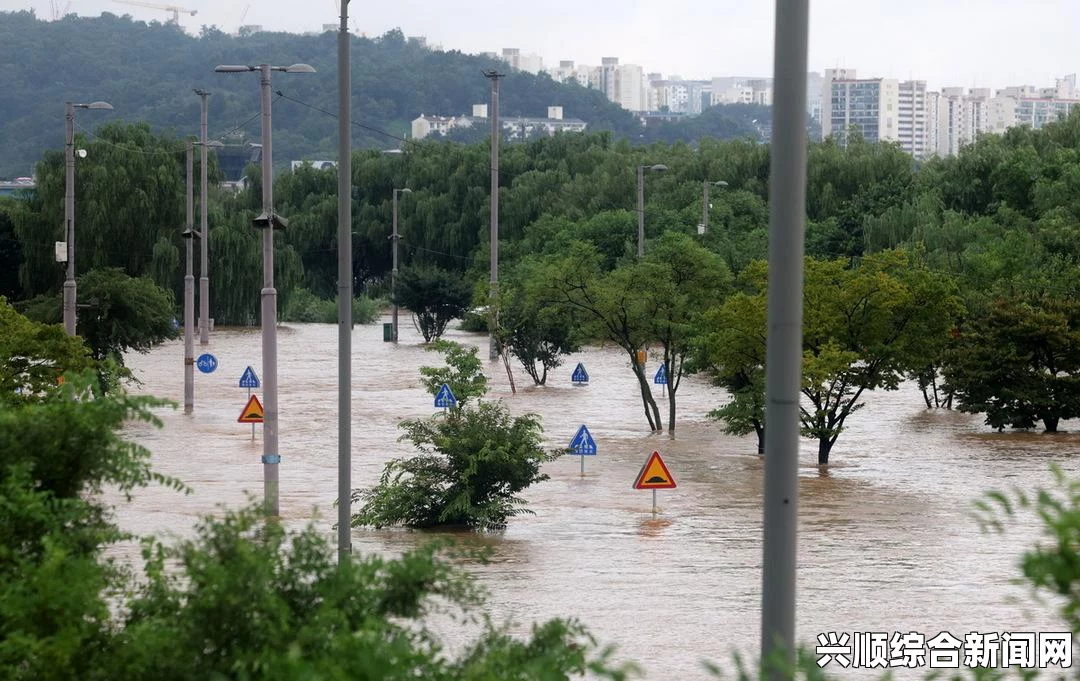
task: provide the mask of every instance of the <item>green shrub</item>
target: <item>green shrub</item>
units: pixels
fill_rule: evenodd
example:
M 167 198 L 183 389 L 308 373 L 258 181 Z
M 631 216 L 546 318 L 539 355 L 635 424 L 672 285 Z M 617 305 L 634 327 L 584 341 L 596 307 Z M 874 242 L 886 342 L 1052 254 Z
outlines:
M 506 407 L 494 402 L 482 402 L 477 405 L 450 410 L 445 414 L 403 422 L 404 439 L 412 441 L 421 453 L 410 458 L 393 460 L 387 463 L 378 485 L 371 489 L 353 491 L 352 499 L 364 505 L 353 517 L 353 525 L 381 527 L 395 525 L 422 528 L 441 526 L 461 526 L 483 530 L 502 528 L 508 518 L 524 513 L 531 513 L 518 493 L 534 483 L 549 479 L 540 470 L 541 465 L 560 456 L 563 451 L 546 452 L 541 445 L 541 427 L 537 416 L 529 414 L 512 419 Z
M 339 319 L 336 299 L 325 300 L 319 298 L 307 289 L 300 288 L 293 292 L 289 302 L 282 314 L 282 321 L 297 323 L 312 323 L 337 324 Z M 353 298 L 352 313 L 354 324 L 368 324 L 374 322 L 379 316 L 386 301 L 369 299 L 365 295 Z

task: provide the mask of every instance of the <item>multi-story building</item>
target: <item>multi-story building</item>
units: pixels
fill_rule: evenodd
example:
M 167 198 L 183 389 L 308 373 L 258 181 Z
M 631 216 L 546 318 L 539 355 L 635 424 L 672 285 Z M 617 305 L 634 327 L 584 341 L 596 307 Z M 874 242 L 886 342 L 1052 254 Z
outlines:
M 650 74 L 649 83 L 649 104 L 648 111 L 660 111 L 679 114 L 699 115 L 703 109 L 703 103 L 708 97 L 711 87 L 711 81 L 685 80 L 675 75 L 667 79 L 660 79 L 658 74 Z
M 961 87 L 942 88 L 939 98 L 937 115 L 929 120 L 936 122 L 936 143 L 930 147 L 943 156 L 957 154 L 964 145 L 974 142 L 980 133 L 1002 133 L 1013 126 L 1024 125 L 1036 129 L 1063 116 L 1067 116 L 1073 107 L 1080 106 L 1080 93 L 1076 88 L 1076 75 L 1070 75 L 1056 80 L 1054 88 L 1038 88 L 1029 85 L 1013 86 L 999 89 L 993 97 L 989 88 L 974 88 L 968 91 Z
M 901 81 L 898 87 L 898 140 L 901 146 L 915 158 L 921 159 L 933 154 L 929 147 L 929 131 L 930 127 L 927 115 L 927 94 L 925 81 Z
M 575 118 L 565 118 L 562 106 L 548 106 L 546 117 L 512 117 L 500 118 L 499 122 L 500 128 L 506 131 L 506 137 L 511 140 L 529 137 L 542 132 L 551 136 L 558 132 L 583 132 L 587 126 L 585 121 Z M 422 139 L 431 134 L 445 135 L 454 128 L 466 128 L 475 125 L 489 125 L 487 104 L 474 104 L 471 116 L 436 116 L 422 115 L 411 122 L 413 139 Z
M 528 54 L 522 54 L 519 48 L 503 48 L 501 58 L 509 64 L 511 68 L 535 74 L 543 70 L 543 62 L 540 56 L 532 53 Z
M 832 136 L 842 144 L 846 144 L 850 133 L 855 131 L 868 141 L 899 141 L 900 117 L 900 106 L 899 83 L 894 79 L 828 79 L 830 84 L 829 110 L 823 113 L 823 134 Z
M 710 104 L 751 104 L 772 105 L 772 85 L 770 79 L 729 77 L 718 77 L 711 80 L 711 87 Z

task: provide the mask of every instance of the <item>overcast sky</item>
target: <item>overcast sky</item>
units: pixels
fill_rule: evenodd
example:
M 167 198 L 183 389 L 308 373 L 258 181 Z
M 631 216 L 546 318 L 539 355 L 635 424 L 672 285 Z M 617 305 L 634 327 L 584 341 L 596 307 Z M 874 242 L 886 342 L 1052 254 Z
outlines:
M 772 76 L 773 0 L 548 0 L 540 2 L 397 0 L 353 1 L 349 7 L 354 30 L 374 37 L 396 27 L 408 35 L 425 35 L 430 43 L 471 53 L 514 47 L 542 56 L 547 66 L 564 59 L 597 66 L 603 56 L 613 56 L 651 72 L 695 78 L 730 75 Z M 1080 47 L 1075 39 L 1080 26 L 1080 0 L 811 0 L 810 70 L 839 66 L 857 69 L 859 77 L 922 78 L 933 89 L 953 85 L 997 88 L 1017 84 L 1051 86 L 1055 77 L 1080 71 Z M 194 33 L 205 23 L 233 33 L 241 22 L 289 32 L 319 31 L 324 23 L 337 23 L 339 0 L 165 0 L 198 11 L 198 16 L 181 16 L 181 24 Z M 168 19 L 168 12 L 105 0 L 55 0 L 56 4 L 84 17 L 107 11 L 147 21 Z M 52 17 L 51 0 L 0 0 L 0 10 L 34 9 L 41 18 Z

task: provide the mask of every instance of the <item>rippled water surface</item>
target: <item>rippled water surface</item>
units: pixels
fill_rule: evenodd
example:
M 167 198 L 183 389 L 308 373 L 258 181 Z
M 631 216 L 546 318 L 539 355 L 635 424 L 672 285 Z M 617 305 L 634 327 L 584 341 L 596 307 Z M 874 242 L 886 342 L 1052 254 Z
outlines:
M 490 592 L 491 613 L 523 633 L 533 621 L 559 616 L 577 616 L 603 642 L 617 645 L 621 657 L 638 661 L 652 680 L 707 678 L 699 661 L 706 658 L 728 666 L 734 649 L 752 657 L 759 643 L 763 466 L 754 439 L 726 436 L 705 414 L 726 400 L 725 394 L 694 376 L 680 386 L 677 437 L 649 434 L 627 355 L 615 348 L 592 348 L 573 356 L 539 389 L 519 368 L 513 395 L 502 365 L 488 364 L 492 398 L 504 399 L 514 413 L 540 413 L 550 445 L 565 446 L 581 423 L 587 424 L 600 448 L 581 477 L 577 456 L 547 464 L 550 480 L 526 491 L 534 515 L 513 519 L 506 532 L 478 539 L 493 549 L 492 563 L 473 569 Z M 994 433 L 976 416 L 925 409 L 918 391 L 910 385 L 896 392 L 873 392 L 837 442 L 828 471 L 817 469 L 815 444 L 804 440 L 801 461 L 797 630 L 800 641 L 812 645 L 818 632 L 915 630 L 923 633 L 1062 630 L 1050 607 L 1035 605 L 1027 589 L 1014 584 L 1020 552 L 1038 536 L 1038 523 L 1024 516 L 1003 536 L 982 535 L 971 515 L 972 501 L 989 489 L 1030 488 L 1051 483 L 1052 462 L 1077 475 L 1080 434 Z M 127 434 L 152 450 L 156 470 L 182 479 L 196 490 L 190 497 L 155 488 L 117 510 L 122 526 L 141 533 L 188 535 L 196 519 L 223 504 L 234 507 L 262 494 L 261 433 L 236 422 L 248 396 L 237 381 L 248 364 L 261 374 L 259 329 L 221 329 L 212 334 L 208 350 L 220 360 L 215 374 L 197 374 L 195 414 L 162 409 L 163 429 L 133 424 Z M 296 527 L 314 517 L 333 542 L 337 469 L 337 326 L 292 324 L 279 331 L 280 382 L 281 512 Z M 354 332 L 353 486 L 373 485 L 387 459 L 410 453 L 408 443 L 398 442 L 400 421 L 433 413 L 432 398 L 419 386 L 417 367 L 438 362 L 406 321 L 398 346 L 381 342 L 381 325 L 358 326 Z M 144 392 L 183 403 L 183 345 L 174 341 L 149 353 L 127 358 Z M 661 452 L 679 487 L 659 492 L 660 515 L 651 515 L 651 493 L 630 489 L 638 470 L 653 449 Z M 352 532 L 355 551 L 395 553 L 428 540 L 432 534 L 358 529 Z M 569 374 L 578 360 L 586 364 L 592 383 L 572 387 Z M 451 330 L 449 338 L 478 345 L 486 358 L 486 337 Z M 447 642 L 459 645 L 468 634 L 447 628 Z M 117 547 L 114 552 L 134 556 L 132 547 Z

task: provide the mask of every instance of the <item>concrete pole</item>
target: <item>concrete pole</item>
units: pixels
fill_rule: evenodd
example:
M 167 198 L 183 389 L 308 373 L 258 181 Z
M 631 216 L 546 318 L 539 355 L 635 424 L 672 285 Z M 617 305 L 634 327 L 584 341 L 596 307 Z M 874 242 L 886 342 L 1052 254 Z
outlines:
M 208 155 L 207 147 L 208 141 L 208 100 L 209 92 L 199 90 L 201 110 L 200 119 L 200 161 L 201 167 L 200 190 L 200 268 L 199 291 L 199 317 L 200 345 L 207 345 L 209 341 L 209 292 L 208 259 Z
M 341 0 L 338 42 L 338 75 L 339 119 L 338 202 L 338 313 L 339 317 L 338 350 L 338 551 L 339 562 L 347 560 L 351 553 L 351 381 L 353 276 L 351 218 L 351 104 L 350 35 L 348 31 L 348 0 Z
M 65 113 L 65 220 L 67 260 L 66 277 L 63 286 L 63 311 L 65 331 L 70 335 L 76 335 L 76 305 L 74 205 L 74 103 L 65 102 Z
M 186 264 L 184 283 L 184 412 L 188 414 L 192 413 L 194 406 L 194 295 L 193 250 L 193 145 L 189 139 L 186 145 L 186 220 L 183 236 L 185 242 Z
M 499 122 L 499 79 L 504 76 L 493 69 L 485 75 L 492 80 L 491 105 L 491 182 L 490 215 L 491 230 L 490 237 L 490 273 L 489 359 L 496 360 L 500 356 L 495 335 L 498 325 L 498 312 L 496 302 L 498 291 L 499 189 L 499 144 L 501 133 Z
M 644 166 L 640 164 L 637 168 L 637 210 L 638 224 L 637 247 L 637 255 L 639 259 L 643 257 L 644 253 Z
M 773 136 L 771 144 L 768 322 L 766 368 L 766 411 L 761 657 L 768 678 L 777 681 L 791 677 L 783 668 L 766 665 L 777 658 L 786 662 L 789 670 L 795 659 L 796 546 L 799 492 L 798 485 L 799 412 L 801 376 L 803 275 L 807 151 L 805 121 L 808 15 L 808 0 L 777 0 L 775 18 Z
M 710 183 L 708 179 L 704 179 L 703 182 L 703 218 L 702 216 L 703 233 L 707 233 L 708 229 L 709 205 L 709 191 Z
M 401 190 L 395 188 L 393 191 L 392 208 L 392 260 L 391 283 L 392 311 L 392 339 L 394 343 L 398 342 L 399 307 L 396 301 L 396 281 L 398 270 L 398 243 L 399 239 L 398 228 L 398 198 Z
M 274 229 L 271 106 L 271 65 L 260 63 L 261 101 L 262 173 L 262 210 L 269 217 L 263 233 L 263 279 L 261 320 L 264 403 L 264 429 L 262 461 L 264 465 L 264 499 L 266 515 L 273 517 L 279 516 L 279 461 L 277 347 L 276 325 L 277 319 L 277 295 L 274 285 L 274 252 L 273 235 Z

